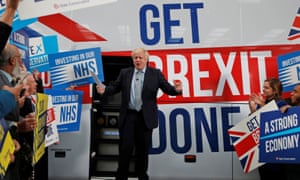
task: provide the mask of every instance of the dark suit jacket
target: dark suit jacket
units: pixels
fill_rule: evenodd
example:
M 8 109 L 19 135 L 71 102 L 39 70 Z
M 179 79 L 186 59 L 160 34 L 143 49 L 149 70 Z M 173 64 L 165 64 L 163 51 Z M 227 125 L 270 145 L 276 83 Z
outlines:
M 144 79 L 142 94 L 142 102 L 143 100 L 142 110 L 146 126 L 150 129 L 156 128 L 158 125 L 158 121 L 157 94 L 159 88 L 165 93 L 169 95 L 176 95 L 180 94 L 175 89 L 164 77 L 160 70 L 149 67 L 147 67 L 145 72 Z M 105 90 L 104 95 L 111 95 L 122 91 L 122 99 L 118 124 L 120 129 L 123 125 L 129 106 L 131 87 L 131 83 L 133 75 L 134 69 L 133 67 L 130 68 L 122 69 L 116 81 L 114 81 L 111 85 L 107 86 Z
M 1 53 L 6 44 L 12 30 L 12 27 L 2 22 L 0 22 L 0 51 Z

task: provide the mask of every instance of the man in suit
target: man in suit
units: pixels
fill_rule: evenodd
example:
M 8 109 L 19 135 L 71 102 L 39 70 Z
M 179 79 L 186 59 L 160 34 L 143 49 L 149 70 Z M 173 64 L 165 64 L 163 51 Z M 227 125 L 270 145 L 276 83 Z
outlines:
M 131 157 L 135 147 L 136 163 L 136 172 L 139 180 L 148 180 L 149 178 L 147 173 L 148 165 L 148 152 L 152 137 L 152 130 L 158 126 L 158 120 L 157 93 L 160 88 L 165 93 L 169 95 L 180 95 L 182 92 L 182 83 L 174 81 L 174 86 L 171 85 L 164 77 L 161 71 L 147 66 L 149 55 L 147 51 L 142 48 L 138 48 L 132 51 L 132 56 L 134 67 L 127 68 L 122 70 L 121 71 L 116 81 L 115 81 L 110 85 L 105 87 L 97 85 L 97 92 L 105 96 L 114 94 L 122 91 L 122 99 L 118 124 L 120 140 L 119 143 L 119 155 L 118 168 L 116 178 L 116 180 L 126 180 L 128 177 L 128 171 Z
M 19 0 L 7 0 L 6 3 L 6 7 L 4 12 L 1 18 L 0 23 L 0 52 L 2 51 L 6 44 L 12 30 L 12 27 L 11 27 L 14 17 L 16 11 L 19 3 Z

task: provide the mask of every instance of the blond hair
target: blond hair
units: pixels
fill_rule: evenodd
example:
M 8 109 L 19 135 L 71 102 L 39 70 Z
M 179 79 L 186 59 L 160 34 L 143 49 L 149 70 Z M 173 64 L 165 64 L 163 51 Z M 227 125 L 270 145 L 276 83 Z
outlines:
M 135 54 L 142 52 L 145 56 L 147 60 L 149 59 L 149 55 L 148 51 L 143 48 L 139 47 L 135 49 L 134 49 L 131 54 L 132 58 Z

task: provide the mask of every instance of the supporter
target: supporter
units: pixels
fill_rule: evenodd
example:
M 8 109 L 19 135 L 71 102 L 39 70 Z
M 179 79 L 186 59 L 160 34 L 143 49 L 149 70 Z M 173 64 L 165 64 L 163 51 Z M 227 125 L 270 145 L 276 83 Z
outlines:
M 11 26 L 14 18 L 15 13 L 18 7 L 19 1 L 20 0 L 6 0 L 6 7 L 0 20 L 0 51 L 1 53 L 6 44 L 12 30 Z M 0 109 L 1 118 L 9 112 L 16 107 L 16 105 L 15 100 L 18 100 L 18 95 L 16 96 L 21 90 L 22 86 L 18 86 L 17 88 L 11 88 L 7 86 L 4 86 L 0 89 L 4 89 L 8 91 L 0 91 L 0 95 L 1 111 Z M 20 148 L 18 141 L 14 140 L 15 147 L 15 152 L 17 152 Z M 11 156 L 11 162 L 13 162 L 15 158 L 13 154 Z M 15 98 L 14 98 L 10 95 L 14 95 Z M 5 105 L 1 104 L 5 102 Z
M 250 95 L 249 104 L 250 112 L 252 113 L 256 111 L 258 109 L 262 107 L 273 100 L 275 100 L 278 107 L 279 108 L 285 107 L 288 104 L 281 98 L 282 92 L 282 85 L 279 79 L 275 78 L 271 78 L 264 81 L 263 90 L 263 95 L 254 93 Z M 259 172 L 260 178 L 261 180 L 280 179 L 284 179 L 284 174 L 283 165 L 281 164 L 277 164 L 267 163 L 262 166 L 259 167 Z
M 4 11 L 0 20 L 0 51 L 1 53 L 6 44 L 11 32 L 12 28 L 11 26 L 17 9 L 18 8 L 19 0 L 6 0 L 6 7 Z M 1 104 L 1 118 L 6 114 L 14 108 L 11 107 L 15 107 L 15 100 L 18 100 L 19 93 L 22 87 L 22 85 L 15 88 L 11 88 L 8 86 L 4 86 L 1 88 L 8 91 L 1 92 L 1 102 L 5 103 L 5 107 L 4 104 Z M 15 98 L 11 99 L 13 94 Z
M 42 158 L 37 162 L 33 168 L 32 163 L 32 157 L 34 152 L 33 149 L 33 131 L 29 131 L 27 132 L 20 133 L 20 142 L 21 146 L 20 153 L 21 154 L 20 167 L 21 180 L 36 179 L 46 180 L 48 178 L 47 171 L 45 168 L 47 168 L 43 160 L 41 159 L 48 154 L 44 154 Z M 30 114 L 34 114 L 35 112 L 35 98 L 32 96 L 35 95 L 37 91 L 37 84 L 32 74 L 28 74 L 24 80 L 23 83 L 26 90 L 25 93 L 26 98 L 25 99 L 24 106 L 20 109 L 20 113 L 21 117 L 25 117 Z
M 19 62 L 20 60 L 20 55 L 17 48 L 13 45 L 7 44 L 5 48 L 2 51 L 0 55 L 0 89 L 4 86 L 14 87 L 15 85 L 13 72 L 21 72 L 17 69 L 20 68 Z M 13 138 L 18 141 L 20 132 L 25 132 L 32 131 L 36 126 L 36 121 L 33 115 L 28 115 L 20 120 L 19 115 L 19 106 L 22 106 L 25 100 L 25 96 L 18 98 L 19 105 L 15 109 L 5 116 L 5 120 L 6 120 L 9 126 L 10 132 Z M 16 180 L 20 180 L 19 167 L 19 153 L 15 153 L 15 162 L 10 165 L 4 178 L 5 179 Z
M 300 164 L 286 164 L 284 165 L 285 173 L 285 179 L 290 180 L 299 180 L 300 178 Z M 294 88 L 290 95 L 289 107 L 296 106 L 300 106 L 300 84 L 296 84 Z
M 6 44 L 12 29 L 11 25 L 13 21 L 15 13 L 18 7 L 19 1 L 20 0 L 7 0 L 6 3 L 6 7 L 0 20 L 0 51 L 1 53 Z M 7 91 L 0 91 L 0 96 L 1 96 L 0 100 L 0 104 L 1 108 L 0 115 L 1 118 L 13 109 L 16 105 L 15 100 L 18 99 L 19 94 L 22 88 L 22 85 L 20 85 L 16 88 L 11 88 L 8 86 L 3 86 L 2 89 Z
M 148 169 L 148 152 L 151 141 L 152 133 L 153 129 L 158 126 L 157 108 L 156 99 L 158 90 L 160 89 L 165 93 L 171 95 L 180 95 L 182 92 L 182 86 L 181 82 L 175 82 L 173 87 L 164 77 L 160 70 L 149 67 L 148 62 L 149 55 L 147 51 L 142 48 L 137 48 L 132 51 L 132 58 L 134 66 L 121 70 L 117 80 L 110 85 L 105 87 L 97 84 L 97 92 L 104 95 L 102 96 L 111 95 L 122 91 L 122 101 L 120 109 L 120 117 L 118 123 L 120 137 L 119 146 L 119 154 L 118 168 L 116 178 L 116 180 L 126 180 L 128 177 L 128 173 L 130 161 L 134 148 L 135 148 L 136 163 L 135 168 L 139 180 L 148 180 L 149 178 L 147 171 Z

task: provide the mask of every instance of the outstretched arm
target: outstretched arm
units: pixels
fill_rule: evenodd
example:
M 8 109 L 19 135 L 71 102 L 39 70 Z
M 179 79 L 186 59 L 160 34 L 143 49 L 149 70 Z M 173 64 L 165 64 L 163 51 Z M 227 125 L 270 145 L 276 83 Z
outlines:
M 6 3 L 6 7 L 4 12 L 0 20 L 0 52 L 3 50 L 6 44 L 12 30 L 12 27 L 11 27 L 14 17 L 16 11 L 19 3 L 19 0 L 7 0 Z
M 19 2 L 19 0 L 6 0 L 6 8 L 1 18 L 1 21 L 6 24 L 8 25 L 12 25 L 12 24 L 16 10 L 17 10 Z

